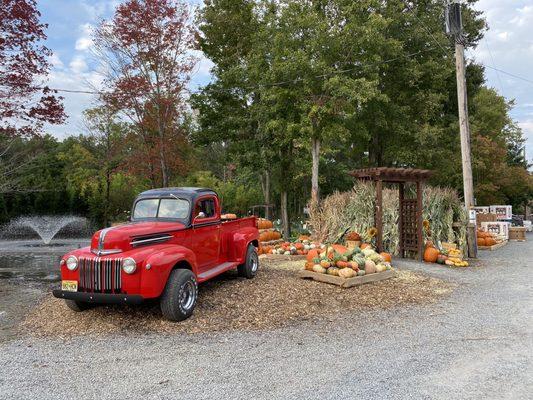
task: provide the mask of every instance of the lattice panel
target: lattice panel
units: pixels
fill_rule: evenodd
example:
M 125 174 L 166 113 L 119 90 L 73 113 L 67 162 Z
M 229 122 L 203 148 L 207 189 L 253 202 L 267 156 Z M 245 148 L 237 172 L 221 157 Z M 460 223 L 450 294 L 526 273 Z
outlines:
M 409 251 L 418 251 L 417 221 L 417 199 L 403 199 L 401 206 L 401 214 L 403 217 L 402 226 L 401 239 L 403 243 L 403 249 Z

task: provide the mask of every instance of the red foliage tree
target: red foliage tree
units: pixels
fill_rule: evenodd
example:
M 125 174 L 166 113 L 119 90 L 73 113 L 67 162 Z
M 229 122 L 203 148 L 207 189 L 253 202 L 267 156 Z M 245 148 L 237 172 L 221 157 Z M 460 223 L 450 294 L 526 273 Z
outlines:
M 0 134 L 5 137 L 34 135 L 40 133 L 44 123 L 61 124 L 66 119 L 60 97 L 47 87 L 41 87 L 44 79 L 49 72 L 50 66 L 47 58 L 51 55 L 51 51 L 40 42 L 47 38 L 44 31 L 48 26 L 39 22 L 40 13 L 36 7 L 36 0 L 0 0 Z
M 102 21 L 94 32 L 95 52 L 105 72 L 105 86 L 109 89 L 102 97 L 104 103 L 125 115 L 134 123 L 141 138 L 140 143 L 146 143 L 146 154 L 151 156 L 157 154 L 162 186 L 167 186 L 170 178 L 171 163 L 175 163 L 176 154 L 171 153 L 176 147 L 172 145 L 182 139 L 182 131 L 178 128 L 186 106 L 185 96 L 187 83 L 197 60 L 191 53 L 195 45 L 196 32 L 191 20 L 189 6 L 182 2 L 171 0 L 128 0 L 117 7 L 114 17 L 109 21 Z M 150 165 L 150 169 L 154 171 L 154 165 Z

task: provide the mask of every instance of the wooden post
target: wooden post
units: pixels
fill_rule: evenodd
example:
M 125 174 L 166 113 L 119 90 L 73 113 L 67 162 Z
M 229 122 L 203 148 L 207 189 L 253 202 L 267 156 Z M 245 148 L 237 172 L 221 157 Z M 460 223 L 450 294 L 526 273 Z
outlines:
M 418 256 L 419 260 L 423 261 L 424 246 L 423 237 L 423 219 L 422 215 L 423 205 L 423 185 L 421 181 L 416 181 L 417 201 L 416 217 L 417 223 L 417 234 Z
M 376 200 L 375 219 L 375 223 L 377 230 L 376 245 L 378 253 L 379 252 L 383 251 L 383 224 L 382 201 L 382 180 L 378 179 L 376 183 Z
M 400 257 L 405 258 L 404 244 L 403 229 L 404 218 L 402 210 L 403 210 L 404 190 L 404 185 L 402 181 L 400 184 L 399 182 L 399 218 L 398 222 L 399 236 L 399 249 Z
M 456 62 L 456 72 L 459 118 L 463 177 L 464 199 L 467 213 L 474 205 L 473 183 L 471 161 L 470 135 L 468 114 L 464 54 L 464 45 L 456 40 L 455 50 Z M 469 256 L 474 258 L 477 257 L 477 246 L 475 229 L 475 225 L 468 223 L 467 239 Z

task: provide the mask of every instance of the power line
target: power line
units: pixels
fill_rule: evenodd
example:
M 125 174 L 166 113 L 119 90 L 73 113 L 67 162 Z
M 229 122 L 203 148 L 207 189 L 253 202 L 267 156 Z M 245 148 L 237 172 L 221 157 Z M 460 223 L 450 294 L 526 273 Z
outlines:
M 429 48 L 412 53 L 381 61 L 361 64 L 356 67 L 333 71 L 328 73 L 312 76 L 316 79 L 319 79 L 360 69 L 364 67 L 388 64 L 395 61 L 406 58 L 411 58 L 417 55 L 434 50 L 434 48 Z M 261 85 L 245 87 L 242 89 L 249 90 L 255 90 L 270 87 L 280 86 L 300 82 L 304 80 L 304 78 L 300 77 L 290 80 L 275 82 Z M 107 94 L 107 92 L 99 91 L 79 90 L 47 87 L 49 90 L 59 92 L 79 94 L 83 94 L 100 95 Z M 187 91 L 192 94 L 201 93 L 201 89 L 197 89 L 193 90 Z M 214 91 L 220 91 L 229 92 L 235 89 L 226 89 L 218 88 Z M 36 87 L 36 89 L 44 89 L 44 87 Z
M 488 40 L 485 35 L 484 40 L 485 38 L 485 43 L 491 59 L 493 67 L 495 68 L 496 66 L 491 50 L 489 44 Z M 500 91 L 503 95 L 503 85 L 498 71 L 496 71 L 497 78 L 499 82 L 500 86 Z
M 488 65 L 483 65 L 486 67 L 492 69 L 496 71 L 510 76 L 523 81 L 533 84 L 533 80 L 528 79 L 514 74 Z

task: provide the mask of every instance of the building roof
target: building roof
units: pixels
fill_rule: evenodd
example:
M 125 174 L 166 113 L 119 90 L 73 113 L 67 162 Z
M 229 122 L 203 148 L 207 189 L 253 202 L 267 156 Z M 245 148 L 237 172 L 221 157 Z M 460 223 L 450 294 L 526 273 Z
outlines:
M 423 169 L 403 168 L 379 167 L 375 167 L 373 168 L 368 168 L 355 170 L 349 173 L 349 174 L 358 179 L 375 181 L 380 180 L 386 182 L 407 182 L 426 181 L 433 173 L 432 171 Z

